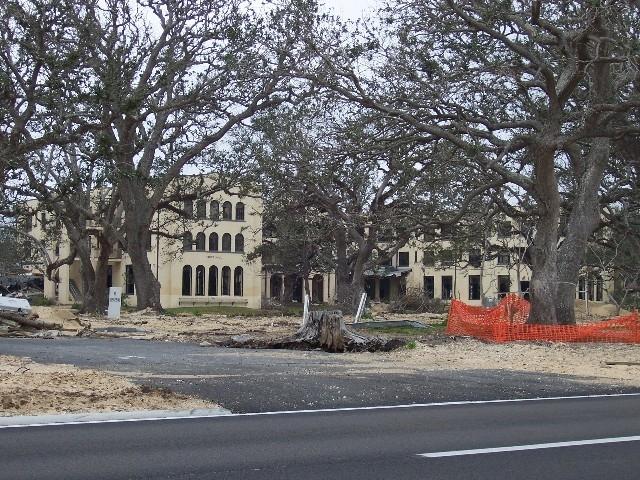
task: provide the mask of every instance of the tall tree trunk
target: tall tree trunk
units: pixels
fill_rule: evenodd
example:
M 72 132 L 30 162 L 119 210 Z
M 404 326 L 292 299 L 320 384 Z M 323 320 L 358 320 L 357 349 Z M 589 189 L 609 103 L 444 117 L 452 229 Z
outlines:
M 564 241 L 559 248 L 558 263 L 559 280 L 556 309 L 558 322 L 562 324 L 575 324 L 575 293 L 581 266 L 584 261 L 589 238 L 598 226 L 600 221 L 600 211 L 598 199 L 598 190 L 610 153 L 610 140 L 605 138 L 593 139 L 590 152 L 585 160 L 587 167 L 581 174 L 577 175 L 579 179 L 575 195 L 572 199 L 571 208 Z
M 146 246 L 154 210 L 146 196 L 143 182 L 138 182 L 134 179 L 126 179 L 121 182 L 121 193 L 125 215 L 125 226 L 127 245 L 127 252 L 131 258 L 137 299 L 137 309 L 150 308 L 157 311 L 162 311 L 160 296 L 160 285 L 154 274 L 149 261 Z
M 340 226 L 335 229 L 334 234 L 337 258 L 336 273 L 336 281 L 337 285 L 336 292 L 336 302 L 341 305 L 349 302 L 349 288 L 350 284 L 349 269 L 347 258 L 347 250 L 346 231 Z
M 536 226 L 536 231 L 531 250 L 532 256 L 531 301 L 531 310 L 528 323 L 541 324 L 557 324 L 556 308 L 558 279 L 557 264 L 557 255 L 558 231 L 560 216 L 560 198 L 554 164 L 555 148 L 543 145 L 532 150 L 534 161 L 534 177 L 536 194 L 540 212 Z
M 107 283 L 109 264 L 109 258 L 113 248 L 113 244 L 109 242 L 105 236 L 103 235 L 100 242 L 100 248 L 95 270 L 95 285 L 94 289 L 95 297 L 95 307 L 94 312 L 102 315 L 107 308 L 108 295 L 107 288 Z

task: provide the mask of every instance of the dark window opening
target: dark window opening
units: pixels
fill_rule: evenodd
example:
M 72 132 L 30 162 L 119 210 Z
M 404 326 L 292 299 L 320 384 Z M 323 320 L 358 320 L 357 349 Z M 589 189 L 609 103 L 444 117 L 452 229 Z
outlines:
M 498 297 L 503 298 L 511 291 L 511 280 L 509 275 L 498 275 Z
M 435 292 L 435 287 L 434 276 L 424 276 L 423 283 L 424 293 L 427 298 L 432 299 L 434 298 Z
M 236 220 L 243 221 L 245 218 L 245 207 L 243 203 L 239 201 L 236 205 Z
M 224 233 L 222 237 L 222 251 L 229 252 L 231 251 L 231 235 L 227 233 Z
M 436 257 L 434 252 L 432 251 L 424 251 L 423 256 L 423 265 L 425 266 L 432 267 L 435 265 L 435 261 Z
M 469 251 L 469 265 L 472 267 L 476 268 L 480 268 L 481 266 L 482 261 L 482 257 L 481 253 L 479 249 L 474 249 Z
M 243 294 L 243 271 L 242 267 L 236 267 L 234 270 L 234 296 L 242 296 Z
M 409 252 L 398 252 L 398 266 L 403 267 L 408 267 L 409 265 Z
M 209 235 L 209 251 L 218 251 L 218 234 L 214 232 Z
M 219 202 L 215 201 L 211 201 L 210 204 L 210 219 L 215 221 L 219 220 Z
M 453 276 L 442 276 L 441 282 L 442 286 L 441 299 L 445 300 L 449 300 L 453 298 Z
M 231 273 L 230 267 L 226 266 L 222 268 L 222 295 L 228 296 L 230 295 L 230 291 Z
M 244 252 L 244 238 L 242 234 L 237 234 L 235 237 L 235 251 L 238 252 Z
M 192 290 L 191 286 L 192 278 L 192 270 L 191 266 L 183 266 L 182 277 L 182 295 L 186 296 L 190 296 Z
M 204 233 L 201 232 L 196 235 L 196 243 L 195 241 L 196 250 L 200 251 L 204 251 L 205 247 L 206 237 Z
M 125 295 L 135 295 L 135 289 L 134 274 L 132 265 L 126 265 L 125 270 Z
M 196 267 L 196 281 L 195 296 L 204 296 L 205 290 L 205 267 L 201 265 Z
M 503 251 L 504 252 L 499 252 L 497 258 L 497 263 L 498 265 L 507 266 L 510 264 L 510 254 L 509 252 Z
M 454 265 L 455 261 L 454 252 L 450 249 L 446 249 L 441 251 L 440 258 L 441 262 L 441 266 L 445 267 L 449 267 Z
M 223 209 L 222 216 L 223 220 L 232 220 L 232 204 L 228 201 L 223 203 Z
M 208 290 L 208 296 L 217 296 L 218 294 L 217 279 L 218 281 L 218 270 L 216 266 L 209 267 Z
M 469 300 L 480 300 L 481 296 L 481 284 L 479 275 L 471 275 L 468 277 L 469 281 Z

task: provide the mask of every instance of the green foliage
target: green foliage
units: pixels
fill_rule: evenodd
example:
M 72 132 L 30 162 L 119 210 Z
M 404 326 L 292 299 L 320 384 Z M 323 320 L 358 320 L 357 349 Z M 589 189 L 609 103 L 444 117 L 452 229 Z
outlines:
M 34 296 L 29 299 L 32 306 L 50 306 L 55 305 L 55 302 L 47 298 L 43 295 L 37 295 L 35 296 Z

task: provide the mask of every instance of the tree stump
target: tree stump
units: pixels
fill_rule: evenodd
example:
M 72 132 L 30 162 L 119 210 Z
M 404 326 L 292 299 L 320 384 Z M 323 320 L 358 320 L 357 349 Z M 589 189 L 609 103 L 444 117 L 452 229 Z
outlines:
M 406 342 L 398 339 L 386 340 L 376 337 L 368 337 L 347 329 L 345 326 L 341 311 L 314 311 L 309 313 L 307 320 L 294 335 L 281 339 L 266 340 L 252 339 L 245 339 L 241 342 L 233 339 L 222 344 L 226 346 L 250 348 L 266 348 L 308 350 L 319 348 L 327 352 L 388 351 L 403 346 Z

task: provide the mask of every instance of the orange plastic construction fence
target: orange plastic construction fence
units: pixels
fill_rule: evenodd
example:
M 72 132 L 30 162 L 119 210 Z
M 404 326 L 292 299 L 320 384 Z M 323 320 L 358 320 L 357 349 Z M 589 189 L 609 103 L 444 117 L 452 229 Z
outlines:
M 591 324 L 569 325 L 534 325 L 526 324 L 530 308 L 529 302 L 516 295 L 507 295 L 497 306 L 488 308 L 468 305 L 458 300 L 453 300 L 450 307 L 446 332 L 452 335 L 463 335 L 475 337 L 489 341 L 500 342 L 523 340 L 528 341 L 575 342 L 607 342 L 640 343 L 640 319 L 637 312 Z

